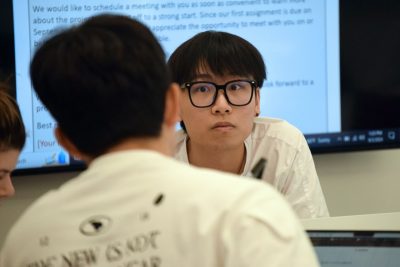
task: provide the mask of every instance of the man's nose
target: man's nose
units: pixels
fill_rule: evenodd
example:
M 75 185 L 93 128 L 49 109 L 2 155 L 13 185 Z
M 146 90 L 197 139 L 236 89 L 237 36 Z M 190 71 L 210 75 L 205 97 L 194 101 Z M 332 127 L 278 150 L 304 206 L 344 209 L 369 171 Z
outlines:
M 10 175 L 9 176 L 4 178 L 4 179 L 0 185 L 0 198 L 4 198 L 13 196 L 15 193 L 15 189 L 12 183 Z
M 213 106 L 212 107 L 212 112 L 215 113 L 230 113 L 232 110 L 232 108 L 227 99 L 225 94 L 223 90 L 219 90 L 218 94 L 217 94 L 215 102 Z

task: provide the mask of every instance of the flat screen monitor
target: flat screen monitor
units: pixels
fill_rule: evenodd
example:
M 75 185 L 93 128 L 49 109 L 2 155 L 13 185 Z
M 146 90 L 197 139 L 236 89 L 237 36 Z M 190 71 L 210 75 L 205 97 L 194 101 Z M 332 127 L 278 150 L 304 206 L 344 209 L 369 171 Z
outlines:
M 120 13 L 142 21 L 150 27 L 169 56 L 177 46 L 198 32 L 209 30 L 226 31 L 239 35 L 253 43 L 261 51 L 267 67 L 267 80 L 261 90 L 261 116 L 281 118 L 293 124 L 303 132 L 313 153 L 318 153 L 399 147 L 400 81 L 400 1 L 390 0 L 379 2 L 368 0 L 244 0 L 205 1 L 123 0 L 118 1 L 100 0 L 28 0 L 2 0 L 0 9 L 1 29 L 0 65 L 2 72 L 13 77 L 12 85 L 28 132 L 28 139 L 17 166 L 19 171 L 69 170 L 83 167 L 83 163 L 71 157 L 57 142 L 53 134 L 55 123 L 32 89 L 29 77 L 29 62 L 35 50 L 54 30 L 84 22 L 88 17 L 101 13 Z
M 399 265 L 400 259 L 400 231 L 390 231 L 370 230 L 366 231 L 350 230 L 308 230 L 307 232 L 318 258 L 321 267 L 394 267 Z

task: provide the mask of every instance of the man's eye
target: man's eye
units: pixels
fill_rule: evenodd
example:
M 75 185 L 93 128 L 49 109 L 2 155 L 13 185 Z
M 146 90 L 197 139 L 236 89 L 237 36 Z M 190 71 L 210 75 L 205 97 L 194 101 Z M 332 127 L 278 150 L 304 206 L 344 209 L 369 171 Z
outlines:
M 204 85 L 201 85 L 197 86 L 193 88 L 193 92 L 198 93 L 207 93 L 211 91 L 211 88 L 208 86 Z
M 240 90 L 242 88 L 241 84 L 232 84 L 229 86 L 229 90 L 235 91 L 236 90 Z

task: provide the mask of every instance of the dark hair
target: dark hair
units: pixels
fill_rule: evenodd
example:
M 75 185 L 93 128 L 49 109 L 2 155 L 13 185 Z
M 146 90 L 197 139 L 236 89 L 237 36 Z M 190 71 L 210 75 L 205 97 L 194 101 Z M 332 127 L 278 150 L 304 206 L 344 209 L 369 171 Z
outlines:
M 26 134 L 25 129 L 19 108 L 15 100 L 8 93 L 8 88 L 6 84 L 0 83 L 0 151 L 5 151 L 11 149 L 16 149 L 21 151 L 24 146 L 26 138 Z
M 33 86 L 41 100 L 58 123 L 59 127 L 64 133 L 80 151 L 94 157 L 101 155 L 113 146 L 128 138 L 143 137 L 156 137 L 160 135 L 163 118 L 166 92 L 171 82 L 164 52 L 156 39 L 149 29 L 141 23 L 133 19 L 120 15 L 104 14 L 92 17 L 79 26 L 73 27 L 57 34 L 45 42 L 35 53 L 30 70 Z
M 226 32 L 210 31 L 205 31 L 196 35 L 179 46 L 171 55 L 168 61 L 173 81 L 180 84 L 192 81 L 198 73 L 200 67 L 209 68 L 214 74 L 222 76 L 226 74 L 244 76 L 252 76 L 256 81 L 259 87 L 261 88 L 266 77 L 266 68 L 262 57 L 260 53 L 251 43 L 240 37 Z

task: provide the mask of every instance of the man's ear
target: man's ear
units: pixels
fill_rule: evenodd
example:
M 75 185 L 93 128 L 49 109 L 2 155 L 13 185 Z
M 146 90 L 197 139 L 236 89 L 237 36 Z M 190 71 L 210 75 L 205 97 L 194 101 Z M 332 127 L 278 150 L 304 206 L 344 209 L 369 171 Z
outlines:
M 54 131 L 56 139 L 57 139 L 58 143 L 74 157 L 85 161 L 89 161 L 89 157 L 88 157 L 83 153 L 79 151 L 79 150 L 70 140 L 59 127 L 56 127 Z
M 180 117 L 180 103 L 181 91 L 177 83 L 171 83 L 171 84 L 166 93 L 165 107 L 164 116 L 164 122 L 169 126 L 173 126 L 174 128 L 176 124 L 181 120 Z

